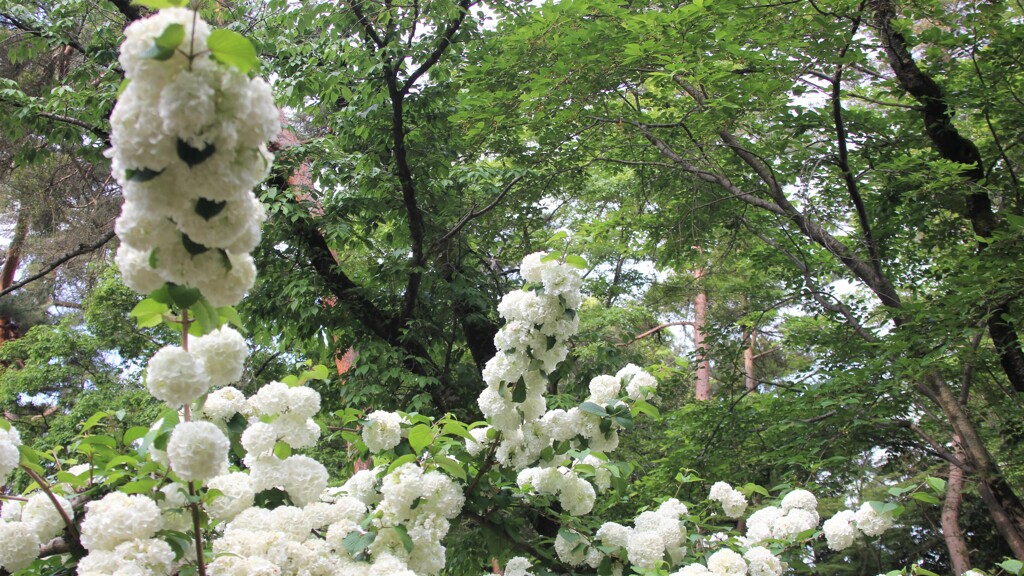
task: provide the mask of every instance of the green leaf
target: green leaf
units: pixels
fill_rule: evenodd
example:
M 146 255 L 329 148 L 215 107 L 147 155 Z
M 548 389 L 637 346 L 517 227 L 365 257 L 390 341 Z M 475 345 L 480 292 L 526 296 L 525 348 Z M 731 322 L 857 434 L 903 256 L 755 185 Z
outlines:
M 215 201 L 200 197 L 197 201 L 194 209 L 196 213 L 202 217 L 203 219 L 208 221 L 221 213 L 226 206 L 227 201 Z
M 1014 559 L 1008 559 L 996 565 L 1011 574 L 1020 575 L 1024 570 L 1024 562 Z
M 433 432 L 431 427 L 423 424 L 418 424 L 411 429 L 408 436 L 409 442 L 413 450 L 417 455 L 433 442 Z
M 176 148 L 178 157 L 191 168 L 202 163 L 212 156 L 216 151 L 215 145 L 211 144 L 202 149 L 193 148 L 190 144 L 178 138 Z
M 275 444 L 273 452 L 275 456 L 282 460 L 287 459 L 291 454 L 292 450 L 290 445 L 283 441 L 279 441 Z
M 199 298 L 201 299 L 189 308 L 192 312 L 197 322 L 202 329 L 201 332 L 207 334 L 219 328 L 221 324 L 220 316 L 217 310 L 204 298 Z
M 98 425 L 100 421 L 109 416 L 108 412 L 102 412 L 102 411 L 93 414 L 90 418 L 85 421 L 82 426 L 81 432 L 84 432 Z
M 929 486 L 936 494 L 940 495 L 944 494 L 946 487 L 946 481 L 943 479 L 935 477 L 927 477 L 926 481 Z
M 389 473 L 395 469 L 407 463 L 412 462 L 416 460 L 417 456 L 416 454 L 406 454 L 397 458 L 390 463 L 385 473 Z
M 170 310 L 167 305 L 150 298 L 146 298 L 139 302 L 129 313 L 130 316 L 136 318 L 137 323 L 140 328 L 152 327 L 160 324 L 163 320 L 163 315 Z
M 394 525 L 394 529 L 407 552 L 412 553 L 414 546 L 413 540 L 409 537 L 406 527 L 400 524 L 395 526 Z
M 576 255 L 567 255 L 565 259 L 565 263 L 578 269 L 585 269 L 589 267 L 585 259 L 580 256 Z
M 259 66 L 259 60 L 254 46 L 247 38 L 233 31 L 218 28 L 210 33 L 207 40 L 207 46 L 213 58 L 220 62 L 235 68 L 244 74 L 254 67 Z
M 592 402 L 583 402 L 579 407 L 581 411 L 594 415 L 601 417 L 609 416 L 607 412 L 603 407 Z
M 152 59 L 160 61 L 164 61 L 168 60 L 174 56 L 175 52 L 185 38 L 185 30 L 183 25 L 174 23 L 167 26 L 160 36 L 154 40 L 154 44 L 140 55 L 141 58 Z
M 467 475 L 465 470 L 462 465 L 455 460 L 441 453 L 435 455 L 433 459 L 437 466 L 446 472 L 450 476 L 465 481 L 467 480 Z
M 937 505 L 941 504 L 941 501 L 935 496 L 931 494 L 923 492 L 917 492 L 911 495 L 916 500 L 930 504 Z
M 158 171 L 154 171 L 147 168 L 141 168 L 139 169 L 128 169 L 125 171 L 126 175 L 126 180 L 131 182 L 142 183 L 152 180 L 163 173 L 163 170 Z
M 183 286 L 171 283 L 168 283 L 168 291 L 170 298 L 172 304 L 181 310 L 185 310 L 193 306 L 202 296 L 201 292 L 196 288 Z
M 643 413 L 655 419 L 660 419 L 660 412 L 656 407 L 643 400 L 636 400 L 630 409 L 632 415 L 635 416 L 640 413 Z
M 359 555 L 376 539 L 377 532 L 369 532 L 361 533 L 354 531 L 347 535 L 342 542 L 344 548 L 351 556 L 355 557 Z
M 515 385 L 512 390 L 512 401 L 518 403 L 522 403 L 526 401 L 527 397 L 527 387 L 524 380 L 521 376 L 519 380 Z

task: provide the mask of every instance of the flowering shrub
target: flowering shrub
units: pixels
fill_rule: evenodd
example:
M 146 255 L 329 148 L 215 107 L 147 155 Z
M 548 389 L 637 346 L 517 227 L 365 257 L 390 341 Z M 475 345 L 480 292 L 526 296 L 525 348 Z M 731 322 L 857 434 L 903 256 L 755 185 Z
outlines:
M 547 410 L 548 377 L 568 355 L 568 342 L 579 327 L 580 275 L 555 255 L 530 254 L 521 265 L 524 288 L 505 295 L 497 309 L 506 323 L 494 339 L 498 353 L 487 363 L 478 404 L 487 422 L 467 425 L 449 417 L 434 419 L 417 414 L 343 410 L 344 423 L 361 425 L 360 435 L 346 436 L 377 467 L 357 472 L 340 486 L 331 486 L 327 469 L 315 459 L 292 452 L 314 446 L 320 438 L 320 394 L 306 383 L 326 377 L 326 371 L 312 370 L 287 382 L 270 382 L 249 398 L 232 386 L 240 377 L 248 351 L 242 335 L 225 323 L 234 317 L 230 309 L 251 286 L 256 272 L 249 253 L 259 241 L 263 211 L 250 190 L 266 176 L 272 161 L 265 144 L 280 128 L 268 83 L 249 77 L 245 46 L 231 33 L 213 30 L 192 11 L 173 7 L 128 26 L 120 60 L 128 82 L 112 115 L 112 171 L 124 189 L 125 203 L 116 227 L 121 243 L 116 258 L 126 284 L 149 297 L 132 312 L 143 326 L 169 320 L 181 328 L 181 344 L 160 349 L 147 364 L 146 387 L 169 408 L 150 429 L 130 430 L 123 439 L 133 454 L 102 453 L 90 466 L 53 473 L 49 482 L 32 449 L 23 449 L 17 430 L 0 420 L 0 484 L 21 464 L 36 482 L 26 499 L 5 500 L 0 525 L 0 566 L 11 573 L 29 568 L 45 544 L 82 575 L 118 574 L 305 575 L 437 575 L 446 565 L 445 537 L 495 469 L 507 483 L 497 488 L 557 516 L 562 526 L 550 545 L 562 567 L 586 567 L 599 574 L 743 575 L 778 576 L 786 570 L 784 554 L 819 536 L 817 499 L 805 489 L 788 492 L 777 505 L 760 508 L 746 519 L 746 533 L 691 534 L 689 508 L 673 497 L 637 515 L 629 527 L 611 521 L 597 524 L 584 518 L 594 510 L 598 495 L 624 483 L 629 469 L 608 459 L 639 414 L 657 415 L 653 402 L 658 382 L 634 364 L 590 380 L 588 397 L 575 408 Z M 827 519 L 822 528 L 829 547 L 843 551 L 861 535 L 874 538 L 893 525 L 895 509 L 870 503 Z M 719 481 L 709 494 L 731 520 L 742 518 L 749 507 L 745 493 Z M 518 555 L 505 561 L 505 576 L 534 575 L 533 560 Z M 77 544 L 50 547 L 55 538 Z

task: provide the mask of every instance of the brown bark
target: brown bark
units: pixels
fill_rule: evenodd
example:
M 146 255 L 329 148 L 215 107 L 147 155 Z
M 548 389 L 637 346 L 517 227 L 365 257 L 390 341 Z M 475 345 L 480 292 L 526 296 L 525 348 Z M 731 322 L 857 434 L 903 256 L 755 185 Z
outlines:
M 27 239 L 29 227 L 29 211 L 23 207 L 18 214 L 13 236 L 6 253 L 0 273 L 0 291 L 7 289 L 14 283 L 14 278 L 21 261 L 21 254 Z M 19 330 L 12 317 L 0 315 L 0 345 L 6 341 L 16 339 L 19 335 Z
M 950 108 L 943 88 L 931 77 L 918 67 L 903 35 L 892 27 L 892 22 L 896 17 L 896 9 L 892 0 L 874 0 L 875 22 L 890 65 L 900 86 L 920 102 L 925 131 L 933 146 L 942 158 L 964 165 L 962 173 L 966 183 L 974 188 L 966 197 L 965 215 L 969 220 L 976 235 L 981 238 L 990 238 L 1001 225 L 987 192 L 980 184 L 985 178 L 984 164 L 979 150 L 974 142 L 960 134 L 953 122 L 953 112 Z M 1024 354 L 1015 327 L 1005 319 L 1010 311 L 1010 303 L 1000 303 L 988 312 L 987 324 L 1004 372 L 1015 390 L 1024 394 Z M 981 251 L 986 247 L 983 242 L 978 245 Z
M 919 390 L 938 404 L 949 420 L 955 434 L 959 439 L 967 461 L 973 469 L 979 492 L 998 530 L 1017 559 L 1024 560 L 1024 505 L 1004 478 L 1000 469 L 954 392 L 938 373 L 930 373 L 918 385 Z
M 940 519 L 941 528 L 954 570 L 954 575 L 959 576 L 971 568 L 968 547 L 959 523 L 965 477 L 965 471 L 961 468 L 951 464 Z M 957 442 L 954 449 L 956 457 L 962 460 L 965 456 L 962 449 Z
M 694 301 L 694 318 L 693 322 L 694 338 L 694 343 L 697 361 L 695 396 L 698 401 L 703 401 L 711 399 L 710 375 L 710 364 L 705 345 L 705 330 L 708 304 L 706 292 L 701 287 Z M 704 268 L 693 271 L 694 278 L 700 281 L 704 274 Z

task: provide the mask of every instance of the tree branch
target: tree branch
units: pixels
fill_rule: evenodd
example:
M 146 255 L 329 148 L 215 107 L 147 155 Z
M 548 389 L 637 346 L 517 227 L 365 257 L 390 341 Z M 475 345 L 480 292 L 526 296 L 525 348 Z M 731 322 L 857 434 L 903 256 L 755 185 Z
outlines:
M 43 277 L 64 263 L 78 256 L 92 252 L 100 248 L 112 239 L 115 235 L 114 231 L 112 230 L 103 235 L 101 239 L 90 245 L 80 244 L 78 248 L 71 252 L 46 265 L 42 270 L 18 282 L 12 284 L 8 287 L 0 291 L 0 297 L 1 297 Z
M 411 89 L 418 79 L 439 61 L 441 57 L 447 49 L 453 42 L 454 36 L 458 31 L 465 19 L 470 7 L 474 3 L 470 0 L 460 0 L 459 5 L 460 10 L 459 15 L 448 24 L 440 37 L 439 43 L 428 57 L 407 79 L 400 90 L 404 94 L 408 94 Z

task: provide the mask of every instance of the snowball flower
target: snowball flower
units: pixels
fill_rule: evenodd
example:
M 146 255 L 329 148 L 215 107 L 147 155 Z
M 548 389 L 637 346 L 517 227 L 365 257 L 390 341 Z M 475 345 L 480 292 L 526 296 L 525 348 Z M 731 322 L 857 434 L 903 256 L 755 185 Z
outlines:
M 2 522 L 0 526 L 0 566 L 12 574 L 27 567 L 39 556 L 40 540 L 30 526 L 22 522 Z
M 325 467 L 319 462 L 312 458 L 302 455 L 293 455 L 286 459 L 283 464 L 286 472 L 286 482 L 284 487 L 292 501 L 298 506 L 303 506 L 317 500 L 327 485 L 329 476 Z
M 171 467 L 180 478 L 187 481 L 211 479 L 227 471 L 227 457 L 231 442 L 215 424 L 200 421 L 179 423 L 172 432 L 167 445 L 167 453 Z
M 878 514 L 875 509 L 866 501 L 856 513 L 855 519 L 857 528 L 867 536 L 872 537 L 879 536 L 892 526 L 894 521 L 890 513 Z
M 801 509 L 809 511 L 815 511 L 817 507 L 817 501 L 814 495 L 810 491 L 799 489 L 790 492 L 784 497 L 781 503 L 781 507 L 784 513 L 788 513 L 791 509 Z
M 398 445 L 401 440 L 401 417 L 396 413 L 378 410 L 367 415 L 368 423 L 363 427 L 362 438 L 371 452 L 375 453 L 393 448 Z
M 857 530 L 855 525 L 857 514 L 851 510 L 843 510 L 824 522 L 822 527 L 829 548 L 836 551 L 841 551 L 851 546 L 854 542 L 857 536 Z
M 215 477 L 207 483 L 208 488 L 220 491 L 222 494 L 208 503 L 207 511 L 213 518 L 224 521 L 230 520 L 246 509 L 253 505 L 255 494 L 249 475 L 241 472 L 232 473 Z
M 46 493 L 40 491 L 33 494 L 25 504 L 21 514 L 21 520 L 33 529 L 41 542 L 46 542 L 59 535 L 65 529 L 65 522 L 60 512 Z M 70 502 L 61 496 L 54 496 L 69 518 L 73 518 L 74 513 Z
M 504 576 L 533 576 L 533 572 L 529 572 L 530 563 L 525 557 L 515 556 L 507 561 L 504 571 Z
M 15 469 L 17 468 L 20 460 L 20 453 L 17 447 L 21 445 L 20 435 L 16 429 L 12 427 L 8 431 L 0 427 L 0 486 L 6 483 L 7 476 Z
M 713 485 L 709 495 L 710 499 L 720 502 L 726 514 L 732 518 L 738 518 L 742 517 L 747 507 L 747 501 L 743 494 L 724 482 L 718 482 Z
M 209 379 L 211 387 L 218 388 L 238 381 L 243 373 L 244 364 L 249 352 L 244 339 L 239 332 L 228 326 L 224 326 L 210 333 L 191 340 L 189 353 L 199 360 L 205 373 Z
M 744 559 L 749 563 L 749 571 L 751 576 L 781 576 L 785 568 L 781 560 L 766 548 L 759 546 L 750 548 L 744 555 Z
M 648 400 L 657 386 L 657 380 L 650 374 L 641 368 L 633 364 L 628 364 L 616 373 L 616 377 L 620 379 L 625 386 L 626 392 L 629 398 L 635 400 Z
M 225 422 L 234 417 L 234 415 L 244 410 L 246 398 L 242 392 L 231 386 L 225 386 L 210 393 L 207 397 L 202 410 L 203 414 L 212 421 Z
M 700 564 L 691 564 L 684 567 L 680 570 L 671 574 L 670 576 L 704 576 L 712 574 L 706 567 Z
M 665 548 L 665 544 L 660 535 L 656 532 L 642 532 L 634 531 L 629 537 L 626 548 L 630 562 L 636 566 L 648 569 L 653 569 L 655 564 L 664 556 Z
M 707 567 L 710 572 L 719 576 L 743 576 L 747 574 L 747 567 L 746 563 L 738 553 L 728 549 L 720 549 L 709 557 L 707 563 Z
M 572 541 L 565 538 L 560 530 L 554 542 L 554 548 L 559 559 L 563 562 L 572 566 L 579 566 L 584 562 L 586 555 L 585 550 L 586 546 L 579 546 L 582 540 L 578 537 Z M 578 545 L 580 549 L 576 549 Z
M 165 402 L 172 408 L 178 408 L 206 393 L 209 387 L 209 381 L 202 372 L 201 367 L 195 356 L 179 347 L 173 346 L 164 346 L 150 360 L 147 367 L 146 383 L 149 390 L 154 397 Z
M 91 502 L 87 506 L 87 514 L 81 525 L 81 544 L 90 551 L 101 550 L 112 550 L 120 544 L 135 539 L 146 539 L 152 537 L 162 526 L 159 508 L 154 501 L 142 495 L 129 495 L 119 492 L 112 492 L 100 500 Z

